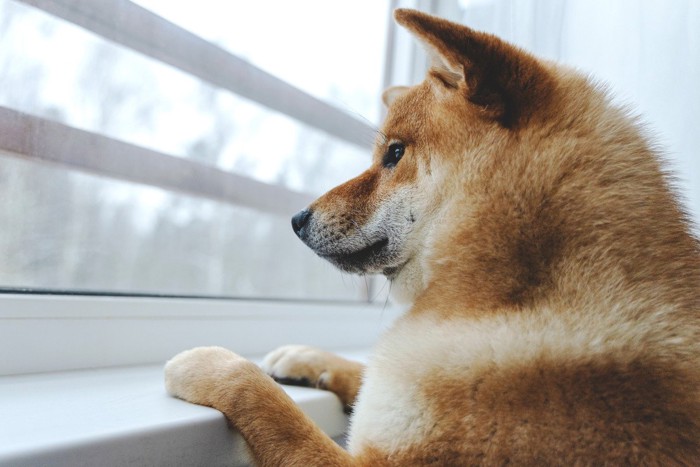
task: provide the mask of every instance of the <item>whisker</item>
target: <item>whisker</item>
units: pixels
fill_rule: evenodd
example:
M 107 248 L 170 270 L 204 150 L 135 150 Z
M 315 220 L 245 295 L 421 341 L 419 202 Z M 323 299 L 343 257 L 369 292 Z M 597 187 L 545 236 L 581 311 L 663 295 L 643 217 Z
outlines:
M 389 284 L 389 289 L 387 295 L 385 299 L 384 305 L 382 309 L 382 317 L 388 306 L 390 296 L 391 292 L 392 283 L 391 281 L 387 279 L 386 282 L 387 283 Z M 382 290 L 384 287 L 383 285 Z

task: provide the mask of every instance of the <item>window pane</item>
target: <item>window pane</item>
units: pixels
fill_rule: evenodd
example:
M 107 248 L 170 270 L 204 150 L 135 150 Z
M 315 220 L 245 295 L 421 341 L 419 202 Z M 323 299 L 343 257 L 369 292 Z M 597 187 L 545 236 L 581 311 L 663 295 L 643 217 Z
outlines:
M 390 9 L 388 0 L 358 0 L 351 2 L 338 2 L 323 0 L 274 0 L 239 2 L 224 2 L 217 0 L 200 0 L 196 2 L 161 0 L 135 0 L 138 4 L 220 46 L 313 95 L 328 101 L 341 108 L 378 123 L 380 110 L 378 96 L 382 92 L 385 48 Z
M 25 161 L 0 152 L 0 252 L 6 260 L 0 266 L 0 287 L 278 298 L 321 299 L 365 299 L 365 280 L 344 276 L 309 251 L 292 233 L 288 218 L 76 172 L 54 166 Z M 136 53 L 23 3 L 0 0 L 0 105 L 194 161 L 295 190 L 318 194 L 363 171 L 369 163 L 368 151 L 342 141 Z M 334 28 L 326 24 L 329 17 L 296 23 L 298 31 L 277 29 L 281 42 L 271 49 L 269 32 L 253 41 L 255 30 L 272 25 L 267 12 L 252 2 L 233 2 L 223 10 L 225 2 L 141 2 L 146 6 L 170 19 L 323 99 L 327 99 L 372 121 L 379 113 L 387 1 L 366 1 L 332 15 L 345 18 Z M 331 15 L 326 4 L 300 3 L 294 10 L 306 17 L 305 8 L 315 8 L 314 18 Z M 334 53 L 345 58 L 342 66 L 325 50 L 310 50 L 312 41 L 318 47 L 333 43 L 338 46 Z M 345 24 L 350 14 L 364 18 L 362 29 Z M 235 18 L 235 27 L 218 20 L 225 15 Z M 243 24 L 249 26 L 247 40 L 240 39 Z M 287 2 L 274 5 L 282 18 Z M 315 31 L 311 40 L 303 34 Z
M 319 299 L 364 299 L 364 280 L 342 275 L 328 263 L 314 256 L 294 235 L 287 219 L 210 201 L 174 194 L 161 190 L 68 171 L 41 164 L 16 159 L 0 153 L 0 225 L 4 226 L 0 234 L 0 287 L 41 288 L 71 290 L 278 298 Z
M 16 109 L 170 154 L 193 159 L 267 182 L 281 184 L 294 189 L 319 194 L 364 169 L 369 163 L 368 151 L 343 142 L 225 91 L 219 90 L 189 75 L 104 40 L 78 27 L 35 9 L 5 0 L 0 0 L 0 37 L 4 50 L 0 57 L 0 105 Z M 375 106 L 380 102 L 378 90 L 374 94 Z

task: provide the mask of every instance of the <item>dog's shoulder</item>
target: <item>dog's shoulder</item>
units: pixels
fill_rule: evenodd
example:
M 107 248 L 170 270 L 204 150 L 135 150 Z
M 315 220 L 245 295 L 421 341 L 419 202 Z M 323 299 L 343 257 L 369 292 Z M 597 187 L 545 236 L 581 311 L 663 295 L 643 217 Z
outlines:
M 536 314 L 527 312 L 476 319 L 437 319 L 433 316 L 405 317 L 383 337 L 369 366 L 355 410 L 349 447 L 355 452 L 391 453 L 393 460 L 406 456 L 407 462 L 457 459 L 491 463 L 510 461 L 522 463 L 559 462 L 584 458 L 604 463 L 687 462 L 698 454 L 699 427 L 694 424 L 700 414 L 698 344 L 689 341 L 698 333 L 682 323 L 674 323 L 673 310 L 662 310 L 634 323 L 623 315 L 614 320 L 541 311 Z

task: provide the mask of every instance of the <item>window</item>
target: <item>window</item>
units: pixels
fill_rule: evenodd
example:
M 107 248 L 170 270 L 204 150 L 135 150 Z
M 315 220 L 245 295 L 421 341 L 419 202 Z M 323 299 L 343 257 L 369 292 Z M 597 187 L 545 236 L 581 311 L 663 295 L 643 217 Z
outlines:
M 324 191 L 367 167 L 374 126 L 380 119 L 379 96 L 384 85 L 417 82 L 425 75 L 425 56 L 405 31 L 392 25 L 387 13 L 396 6 L 418 7 L 500 35 L 546 57 L 578 65 L 612 83 L 615 92 L 638 105 L 643 117 L 661 137 L 691 214 L 700 212 L 697 117 L 688 102 L 697 102 L 699 71 L 697 64 L 700 9 L 689 5 L 680 11 L 648 3 L 612 8 L 607 3 L 573 0 L 545 6 L 535 1 L 473 0 L 469 1 L 365 0 L 346 5 L 310 0 L 242 3 L 103 0 L 0 0 L 0 226 L 0 288 L 0 352 L 12 356 L 18 347 L 35 349 L 0 363 L 0 374 L 160 361 L 189 345 L 219 344 L 257 354 L 287 342 L 313 343 L 311 328 L 323 330 L 319 340 L 345 346 L 368 344 L 384 312 L 385 282 L 345 276 L 311 254 L 292 234 L 288 217 Z M 344 333 L 359 315 L 366 328 Z
M 379 110 L 388 9 L 387 2 L 363 1 L 341 14 L 362 19 L 366 28 L 358 35 L 355 21 L 318 21 L 318 12 L 332 7 L 319 0 L 224 5 L 214 1 L 192 3 L 145 0 L 138 5 L 125 1 L 27 2 L 0 0 L 0 35 L 3 45 L 0 67 L 2 117 L 6 128 L 20 123 L 39 129 L 32 135 L 44 144 L 16 148 L 25 134 L 7 134 L 0 153 L 1 192 L 0 222 L 7 227 L 0 236 L 0 285 L 7 290 L 32 290 L 287 299 L 365 301 L 373 295 L 368 281 L 342 275 L 295 240 L 288 218 L 318 195 L 367 167 Z M 323 39 L 328 35 L 353 37 L 352 46 L 339 50 L 337 43 Z M 315 13 L 297 16 L 294 23 L 287 20 L 291 9 Z
M 294 22 L 288 21 L 290 2 L 231 3 L 106 0 L 0 0 L 0 226 L 0 292 L 0 352 L 10 358 L 0 360 L 0 375 L 144 363 L 160 363 L 182 349 L 198 345 L 224 345 L 246 355 L 259 355 L 281 344 L 298 342 L 329 347 L 368 346 L 391 314 L 386 309 L 383 281 L 344 275 L 306 249 L 291 231 L 290 218 L 318 195 L 368 167 L 383 85 L 389 1 L 364 0 L 331 15 L 328 2 L 309 0 L 294 2 Z

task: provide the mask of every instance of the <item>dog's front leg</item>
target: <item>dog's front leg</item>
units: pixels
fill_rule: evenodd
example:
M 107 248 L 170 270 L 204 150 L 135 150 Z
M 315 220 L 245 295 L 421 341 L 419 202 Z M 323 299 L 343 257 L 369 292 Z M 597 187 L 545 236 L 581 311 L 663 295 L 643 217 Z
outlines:
M 165 382 L 167 391 L 174 396 L 196 404 L 209 406 L 221 411 L 247 442 L 257 463 L 262 466 L 349 466 L 353 464 L 352 457 L 329 438 L 306 416 L 276 383 L 253 363 L 225 349 L 218 347 L 202 347 L 183 352 L 172 359 L 165 365 Z

